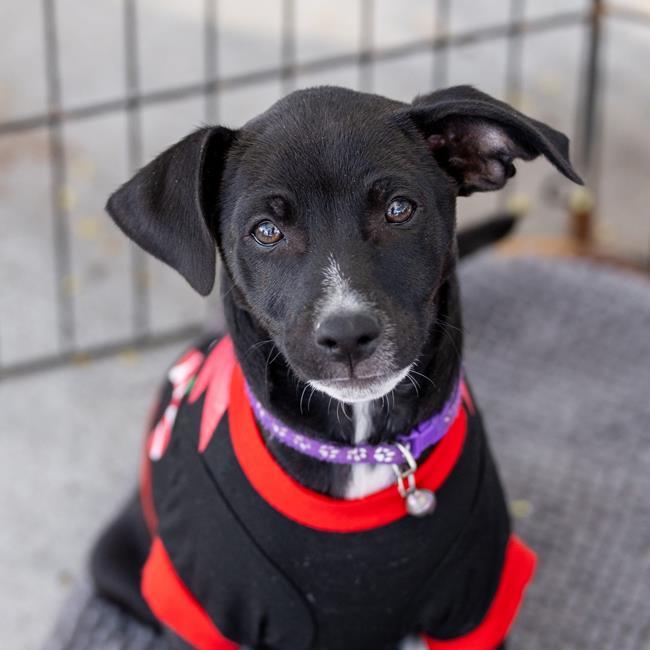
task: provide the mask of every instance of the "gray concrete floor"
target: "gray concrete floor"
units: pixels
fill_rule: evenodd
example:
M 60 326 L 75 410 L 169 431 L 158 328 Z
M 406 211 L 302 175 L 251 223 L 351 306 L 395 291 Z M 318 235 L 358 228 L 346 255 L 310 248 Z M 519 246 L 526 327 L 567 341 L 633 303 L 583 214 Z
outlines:
M 2 505 L 0 541 L 0 648 L 32 650 L 38 646 L 72 578 L 77 574 L 97 528 L 117 506 L 132 484 L 144 415 L 155 386 L 178 345 L 139 356 L 123 355 L 103 362 L 44 373 L 0 385 L 3 421 L 0 425 L 0 498 Z M 125 114 L 117 113 L 65 125 L 67 184 L 59 198 L 69 212 L 72 272 L 64 283 L 74 302 L 78 344 L 83 346 L 119 339 L 131 333 L 130 250 L 127 242 L 101 211 L 107 194 L 128 176 Z M 0 359 L 4 364 L 57 351 L 52 217 L 50 213 L 47 133 L 43 129 L 0 138 Z M 650 88 L 647 78 L 650 30 L 613 21 L 606 31 L 605 53 L 606 90 L 599 193 L 599 237 L 624 255 L 648 255 L 650 186 L 647 181 L 650 158 L 650 132 L 645 126 L 650 109 Z M 112 0 L 89 3 L 61 0 L 56 3 L 60 31 L 63 101 L 67 107 L 124 95 L 121 4 Z M 582 118 L 576 115 L 584 42 L 584 30 L 572 27 L 527 38 L 523 51 L 523 89 L 514 100 L 521 109 L 573 135 Z M 140 69 L 142 88 L 148 90 L 201 79 L 202 2 L 198 0 L 140 0 L 138 14 L 141 28 Z M 46 103 L 40 4 L 6 0 L 0 6 L 0 122 L 44 111 Z M 279 1 L 220 0 L 220 73 L 229 75 L 279 63 Z M 301 0 L 298 4 L 298 58 L 305 59 L 356 50 L 359 26 L 353 3 Z M 564 229 L 565 202 L 548 200 L 549 184 L 564 198 L 570 189 L 542 160 L 520 167 L 512 192 L 525 195 L 533 208 L 523 230 L 535 233 L 558 233 Z M 161 331 L 202 317 L 209 310 L 175 274 L 153 261 L 148 264 L 153 331 Z M 499 97 L 504 97 L 507 59 L 503 41 L 466 47 L 450 55 L 448 83 L 471 83 Z M 204 99 L 199 98 L 143 109 L 144 156 L 146 160 L 206 119 Z M 377 0 L 376 41 L 378 48 L 431 34 L 435 24 L 430 0 Z M 431 89 L 433 56 L 425 54 L 375 66 L 373 90 L 405 100 Z M 218 98 L 219 121 L 236 127 L 277 99 L 282 91 L 279 83 L 269 82 L 252 88 L 232 91 Z M 506 20 L 509 1 L 453 0 L 451 28 L 457 32 Z M 351 67 L 297 78 L 296 87 L 328 83 L 357 87 L 358 71 Z M 459 208 L 462 222 L 484 214 L 498 206 L 499 197 L 484 195 L 465 200 Z M 528 16 L 586 6 L 586 0 L 529 1 Z
M 0 501 L 3 521 L 0 534 L 0 647 L 13 650 L 39 648 L 73 579 L 84 565 L 86 554 L 99 530 L 135 485 L 141 439 L 146 413 L 158 383 L 180 346 L 169 346 L 143 355 L 119 356 L 102 362 L 71 367 L 5 383 L 0 388 L 3 417 L 2 451 L 0 455 Z

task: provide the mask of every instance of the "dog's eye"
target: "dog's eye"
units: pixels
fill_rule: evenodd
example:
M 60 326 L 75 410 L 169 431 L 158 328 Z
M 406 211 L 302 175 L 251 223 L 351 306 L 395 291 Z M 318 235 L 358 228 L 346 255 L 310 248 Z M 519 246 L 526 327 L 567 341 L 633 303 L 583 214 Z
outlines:
M 398 197 L 391 202 L 386 211 L 385 216 L 386 220 L 390 223 L 403 223 L 409 220 L 415 211 L 415 204 L 408 199 L 402 197 Z
M 264 220 L 255 226 L 255 227 L 251 233 L 256 242 L 264 246 L 272 246 L 279 242 L 284 236 L 278 227 L 272 222 L 268 220 Z

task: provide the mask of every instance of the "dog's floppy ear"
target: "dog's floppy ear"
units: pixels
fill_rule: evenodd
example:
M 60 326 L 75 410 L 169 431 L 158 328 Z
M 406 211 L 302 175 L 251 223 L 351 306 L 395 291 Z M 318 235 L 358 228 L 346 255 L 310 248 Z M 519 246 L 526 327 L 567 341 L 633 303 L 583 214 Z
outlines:
M 458 86 L 417 97 L 406 113 L 425 137 L 430 150 L 440 166 L 455 181 L 459 195 L 466 196 L 476 191 L 489 191 L 499 189 L 515 174 L 514 159 L 531 160 L 542 154 L 563 174 L 572 181 L 583 184 L 569 161 L 569 141 L 565 135 L 540 122 L 525 116 L 507 104 L 497 100 L 469 86 Z
M 221 176 L 228 149 L 234 138 L 234 132 L 222 127 L 204 127 L 192 133 L 165 151 L 144 167 L 109 197 L 106 209 L 120 228 L 142 248 L 180 272 L 193 288 L 202 295 L 207 295 L 214 285 L 216 265 L 216 244 L 212 234 L 218 211 L 218 194 Z

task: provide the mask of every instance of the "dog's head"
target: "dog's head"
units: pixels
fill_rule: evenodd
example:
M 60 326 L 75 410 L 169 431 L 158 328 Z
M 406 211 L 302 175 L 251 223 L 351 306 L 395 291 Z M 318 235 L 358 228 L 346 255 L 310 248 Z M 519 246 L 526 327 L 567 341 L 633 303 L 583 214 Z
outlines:
M 417 98 L 411 105 L 339 88 L 326 87 L 294 92 L 237 131 L 219 127 L 202 128 L 168 149 L 112 195 L 107 209 L 121 228 L 146 250 L 178 270 L 204 296 L 212 289 L 215 276 L 215 250 L 218 245 L 235 299 L 268 334 L 298 378 L 334 398 L 348 402 L 379 398 L 401 381 L 416 360 L 437 316 L 437 291 L 455 265 L 455 197 L 499 189 L 516 173 L 512 161 L 544 155 L 569 179 L 581 182 L 568 160 L 567 137 L 470 87 L 457 87 Z

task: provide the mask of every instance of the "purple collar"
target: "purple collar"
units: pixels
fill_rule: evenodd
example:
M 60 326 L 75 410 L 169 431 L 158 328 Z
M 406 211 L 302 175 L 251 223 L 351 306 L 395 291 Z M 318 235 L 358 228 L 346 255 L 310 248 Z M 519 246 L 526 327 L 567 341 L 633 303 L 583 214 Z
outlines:
M 439 413 L 419 424 L 407 435 L 397 436 L 397 443 L 373 445 L 368 444 L 352 445 L 344 445 L 320 440 L 295 431 L 284 424 L 267 410 L 254 395 L 246 383 L 246 391 L 256 419 L 273 438 L 302 454 L 322 461 L 340 464 L 400 465 L 409 461 L 398 446 L 404 445 L 416 461 L 425 450 L 441 440 L 451 427 L 457 416 L 460 404 L 460 382 L 455 388 L 450 398 Z

